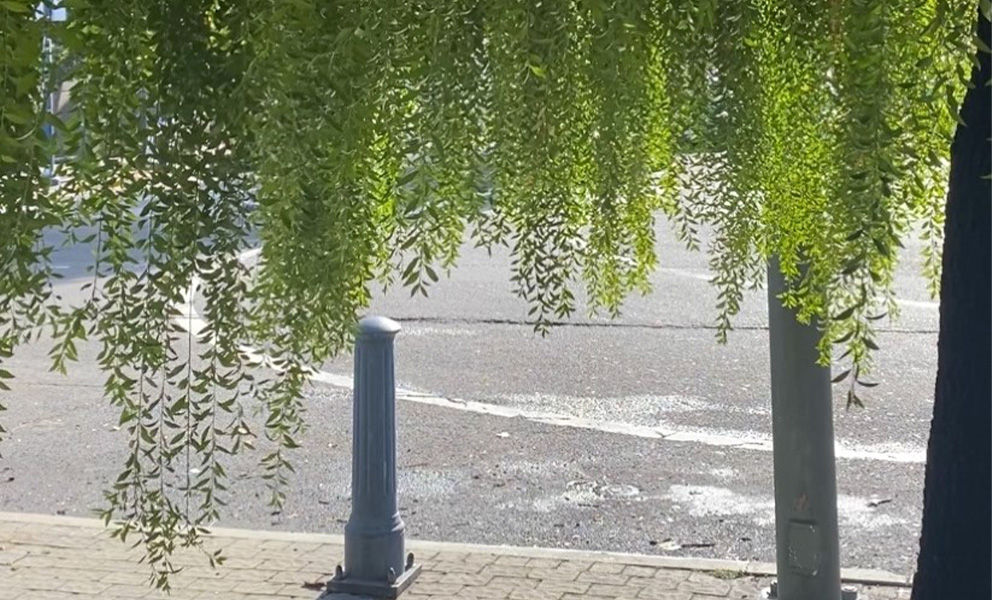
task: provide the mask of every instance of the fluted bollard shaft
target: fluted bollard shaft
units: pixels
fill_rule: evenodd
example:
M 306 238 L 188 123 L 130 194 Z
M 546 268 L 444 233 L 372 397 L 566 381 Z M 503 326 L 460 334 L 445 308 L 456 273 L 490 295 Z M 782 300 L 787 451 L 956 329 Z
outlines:
M 345 528 L 345 565 L 329 583 L 330 591 L 388 598 L 395 598 L 410 584 L 419 572 L 419 567 L 413 565 L 412 556 L 404 556 L 404 524 L 399 514 L 397 500 L 394 339 L 400 328 L 396 322 L 382 317 L 368 317 L 360 322 L 354 358 L 353 454 L 352 461 L 352 511 Z

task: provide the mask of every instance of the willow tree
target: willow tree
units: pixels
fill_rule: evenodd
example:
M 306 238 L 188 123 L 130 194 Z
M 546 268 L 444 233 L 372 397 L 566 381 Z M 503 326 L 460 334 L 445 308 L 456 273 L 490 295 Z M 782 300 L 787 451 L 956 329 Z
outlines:
M 0 1 L 0 199 L 0 315 L 0 353 L 8 358 L 19 343 L 44 333 L 53 335 L 52 366 L 62 370 L 83 338 L 99 340 L 107 400 L 119 408 L 129 451 L 120 476 L 108 489 L 105 517 L 144 539 L 153 565 L 165 575 L 174 543 L 196 544 L 205 526 L 218 518 L 225 497 L 224 457 L 252 443 L 269 448 L 261 462 L 278 504 L 291 468 L 287 455 L 305 422 L 301 394 L 310 368 L 348 347 L 355 318 L 369 304 L 374 285 L 398 283 L 420 293 L 456 262 L 463 239 L 510 246 L 513 284 L 540 332 L 574 312 L 579 284 L 595 309 L 617 314 L 627 293 L 649 291 L 648 276 L 656 263 L 653 221 L 666 217 L 689 248 L 698 248 L 701 229 L 713 232 L 707 248 L 718 292 L 719 337 L 725 339 L 746 289 L 761 284 L 769 257 L 777 257 L 790 284 L 782 302 L 822 325 L 821 361 L 844 363 L 849 403 L 856 403 L 871 362 L 877 321 L 896 310 L 892 288 L 896 249 L 916 223 L 925 241 L 925 270 L 936 294 L 950 141 L 973 50 L 973 4 L 962 0 L 742 1 L 553 0 L 337 1 L 187 0 L 63 0 L 70 16 L 63 24 L 39 19 L 28 0 Z M 69 307 L 53 296 L 52 250 L 42 234 L 54 228 L 97 247 L 87 300 Z M 179 308 L 195 283 L 206 304 L 204 330 L 183 329 Z M 62 79 L 72 81 L 73 110 L 59 120 L 43 100 Z M 239 259 L 257 231 L 261 260 L 251 275 Z M 246 414 L 254 406 L 266 411 L 264 431 L 254 432 Z M 63 158 L 56 184 L 43 169 L 55 153 Z M 44 39 L 55 41 L 51 57 L 42 51 Z

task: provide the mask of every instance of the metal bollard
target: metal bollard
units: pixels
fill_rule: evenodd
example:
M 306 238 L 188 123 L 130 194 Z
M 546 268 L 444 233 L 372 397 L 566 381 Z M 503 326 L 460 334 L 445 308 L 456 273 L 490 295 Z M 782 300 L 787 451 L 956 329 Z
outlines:
M 420 565 L 414 565 L 413 554 L 404 556 L 404 524 L 398 512 L 396 477 L 396 451 L 394 339 L 400 328 L 396 322 L 383 317 L 369 317 L 360 320 L 354 360 L 353 456 L 352 467 L 352 511 L 345 528 L 345 552 L 344 567 L 338 566 L 335 576 L 328 583 L 328 591 L 333 593 L 356 594 L 376 598 L 395 598 L 409 586 L 420 572 Z
M 776 260 L 772 260 L 768 270 L 769 332 L 770 344 L 776 534 L 777 594 L 766 596 L 787 600 L 838 600 L 842 598 L 840 577 L 835 454 L 830 369 L 817 364 L 820 333 L 814 323 L 804 325 L 797 321 L 795 312 L 783 306 L 778 297 L 787 287 Z

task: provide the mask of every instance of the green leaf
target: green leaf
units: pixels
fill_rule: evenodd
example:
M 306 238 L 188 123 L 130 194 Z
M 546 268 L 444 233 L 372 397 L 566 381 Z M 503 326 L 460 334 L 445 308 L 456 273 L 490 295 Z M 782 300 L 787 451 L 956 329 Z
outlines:
M 875 247 L 881 255 L 887 258 L 891 255 L 890 249 L 886 246 L 884 242 L 878 238 L 872 238 L 872 241 Z
M 859 308 L 859 305 L 853 305 L 843 311 L 839 314 L 833 317 L 833 321 L 844 321 L 852 317 L 856 309 Z
M 832 379 L 832 383 L 837 383 L 841 382 L 849 376 L 851 372 L 851 369 L 847 369 Z
M 838 345 L 843 344 L 849 341 L 855 334 L 857 330 L 852 330 L 836 340 L 835 339 L 833 343 Z

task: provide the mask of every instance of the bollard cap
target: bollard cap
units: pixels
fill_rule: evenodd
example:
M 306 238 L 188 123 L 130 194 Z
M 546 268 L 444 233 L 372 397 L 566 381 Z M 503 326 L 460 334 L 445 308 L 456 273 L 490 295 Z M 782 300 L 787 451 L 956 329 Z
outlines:
M 393 337 L 402 329 L 398 323 L 386 317 L 378 316 L 370 316 L 361 319 L 359 322 L 358 333 L 359 337 L 368 338 Z

